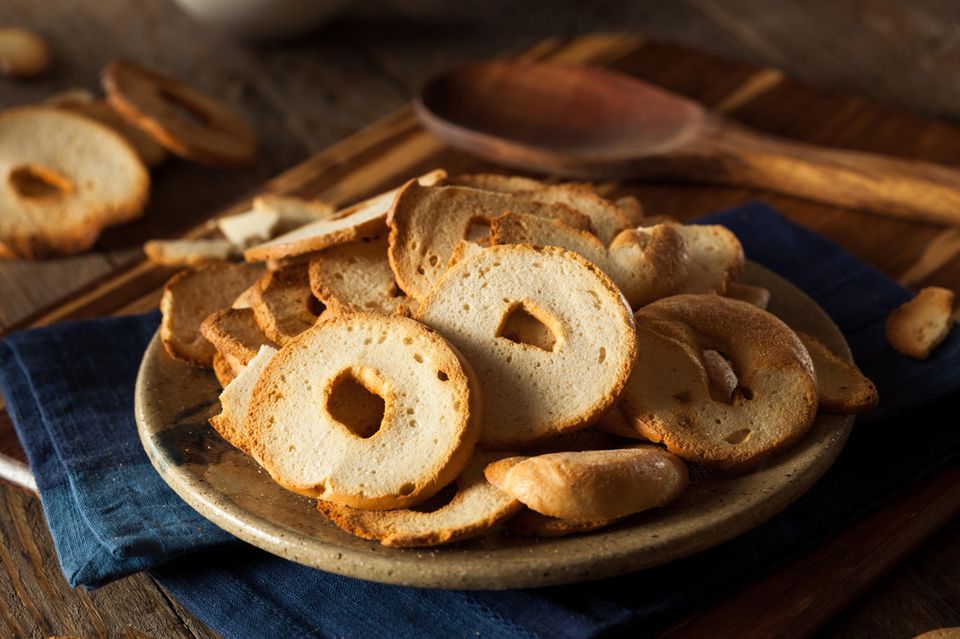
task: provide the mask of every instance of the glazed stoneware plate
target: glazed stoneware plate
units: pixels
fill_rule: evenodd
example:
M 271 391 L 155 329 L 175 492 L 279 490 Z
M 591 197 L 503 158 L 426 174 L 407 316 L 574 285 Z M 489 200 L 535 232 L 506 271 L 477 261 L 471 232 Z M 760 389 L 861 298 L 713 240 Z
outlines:
M 169 358 L 156 335 L 144 355 L 136 387 L 136 416 L 142 443 L 155 468 L 176 493 L 208 519 L 241 539 L 284 558 L 338 574 L 382 582 L 425 587 L 483 589 L 544 586 L 607 577 L 661 564 L 715 546 L 752 528 L 784 509 L 812 486 L 832 464 L 848 437 L 854 418 L 820 414 L 809 433 L 797 446 L 771 459 L 762 469 L 739 477 L 710 477 L 694 471 L 690 488 L 681 499 L 667 506 L 630 517 L 613 527 L 582 535 L 551 539 L 526 538 L 495 531 L 482 538 L 424 550 L 388 548 L 341 531 L 316 511 L 312 501 L 278 487 L 254 461 L 223 441 L 206 421 L 219 411 L 219 385 L 210 371 L 193 368 Z M 754 264 L 749 264 L 742 280 L 771 289 L 770 310 L 795 328 L 813 334 L 845 358 L 851 357 L 843 337 L 827 315 L 807 296 L 781 278 Z

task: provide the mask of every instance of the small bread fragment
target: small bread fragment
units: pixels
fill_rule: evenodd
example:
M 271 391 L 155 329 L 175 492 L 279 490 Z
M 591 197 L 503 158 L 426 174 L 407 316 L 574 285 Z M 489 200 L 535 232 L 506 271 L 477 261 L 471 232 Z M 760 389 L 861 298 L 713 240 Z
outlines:
M 706 348 L 702 353 L 702 359 L 710 387 L 711 395 L 714 400 L 730 403 L 738 384 L 738 379 L 729 361 L 718 351 Z
M 321 220 L 333 219 L 341 216 L 342 211 L 338 211 L 331 205 L 323 201 L 315 199 L 307 199 L 290 195 L 268 193 L 256 197 L 253 201 L 253 210 L 276 213 L 279 218 L 278 234 L 288 232 L 306 224 Z
M 277 354 L 264 371 L 255 387 L 249 413 L 251 453 L 279 484 L 295 492 L 356 508 L 379 510 L 410 507 L 425 501 L 456 478 L 468 463 L 479 433 L 479 396 L 468 365 L 444 339 L 412 319 L 366 312 L 332 317 L 301 334 Z M 359 387 L 382 401 L 381 420 L 374 431 L 367 422 L 357 424 L 351 400 L 337 400 L 346 390 L 354 398 Z
M 35 33 L 21 28 L 3 27 L 0 30 L 0 73 L 17 78 L 30 78 L 42 75 L 50 69 L 53 59 L 52 50 L 44 39 Z
M 797 335 L 778 318 L 747 303 L 712 294 L 671 296 L 648 305 L 636 313 L 639 358 L 620 398 L 620 405 L 640 434 L 686 460 L 719 469 L 740 470 L 751 467 L 770 454 L 793 445 L 807 432 L 818 411 L 817 381 L 812 360 Z M 705 350 L 716 350 L 729 360 L 738 381 L 731 402 L 714 400 L 702 357 Z
M 0 114 L 0 257 L 36 258 L 78 252 L 89 249 L 104 227 L 129 221 L 141 215 L 149 193 L 149 176 L 141 160 L 127 142 L 113 130 L 88 118 L 53 107 L 36 106 L 11 109 Z
M 314 297 L 309 284 L 308 263 L 289 265 L 275 271 L 270 271 L 263 275 L 252 290 L 250 303 L 257 323 L 265 335 L 274 342 L 282 346 L 307 329 L 314 325 L 321 313 L 325 310 L 322 303 Z
M 113 129 L 131 144 L 144 163 L 149 169 L 160 165 L 168 156 L 168 152 L 141 129 L 129 123 L 121 116 L 104 100 L 93 100 L 88 102 L 74 101 L 60 101 L 59 107 L 95 120 Z
M 528 508 L 524 507 L 515 515 L 506 521 L 505 528 L 510 532 L 521 536 L 534 537 L 553 538 L 593 531 L 618 523 L 619 519 L 576 521 L 546 516 Z
M 201 323 L 214 312 L 227 307 L 247 288 L 260 277 L 263 271 L 260 265 L 219 263 L 201 267 L 195 270 L 185 270 L 175 275 L 166 283 L 160 305 L 163 316 L 160 329 L 161 340 L 167 353 L 179 360 L 201 367 L 211 367 L 216 349 L 200 332 Z
M 514 213 L 508 213 L 493 220 L 490 227 L 491 244 L 531 244 L 541 246 L 558 246 L 575 252 L 597 266 L 612 279 L 634 309 L 658 299 L 675 293 L 687 278 L 687 257 L 686 243 L 679 230 L 673 225 L 659 225 L 647 228 L 627 229 L 618 234 L 607 248 L 594 234 L 572 228 L 558 220 Z
M 951 315 L 955 299 L 954 293 L 950 290 L 939 287 L 925 287 L 918 292 L 916 297 L 897 308 L 889 315 L 885 327 L 886 337 L 893 348 L 902 354 L 918 359 L 926 359 L 935 347 L 945 339 L 954 323 Z
M 865 377 L 856 365 L 840 358 L 818 339 L 806 333 L 797 331 L 797 335 L 803 343 L 811 357 L 816 372 L 820 410 L 828 413 L 849 414 L 857 414 L 875 407 L 879 401 L 878 391 L 872 381 Z
M 310 287 L 316 297 L 328 308 L 335 312 L 347 312 L 366 311 L 392 314 L 400 305 L 409 304 L 410 300 L 398 287 L 387 256 L 388 245 L 386 236 L 368 241 L 360 241 L 328 248 L 320 252 L 310 261 L 309 272 Z
M 170 76 L 127 61 L 115 61 L 106 65 L 101 74 L 101 81 L 110 105 L 128 121 L 140 128 L 166 149 L 186 159 L 217 167 L 231 167 L 248 165 L 255 160 L 257 153 L 256 136 L 247 123 L 227 106 Z
M 186 239 L 182 240 L 151 240 L 145 243 L 143 249 L 148 259 L 152 262 L 161 266 L 174 267 L 193 267 L 214 262 L 223 262 L 235 259 L 240 255 L 234 246 L 228 240 L 212 239 Z
M 412 298 L 422 300 L 435 282 L 444 272 L 457 245 L 471 234 L 471 226 L 489 226 L 493 219 L 508 211 L 558 219 L 575 228 L 583 230 L 589 229 L 590 219 L 563 204 L 548 204 L 517 194 L 507 194 L 458 186 L 441 186 L 425 187 L 412 180 L 401 189 L 395 200 L 390 214 L 389 259 L 398 284 Z
M 217 311 L 206 318 L 202 323 L 200 327 L 201 334 L 214 345 L 218 352 L 230 356 L 244 366 L 248 364 L 265 345 L 273 347 L 277 346 L 262 331 L 257 324 L 254 311 L 250 308 L 225 308 Z
M 770 298 L 770 291 L 763 287 L 755 286 L 736 281 L 731 281 L 727 286 L 724 296 L 747 302 L 762 309 L 766 310 L 768 306 Z
M 561 248 L 508 245 L 489 247 L 457 262 L 438 280 L 414 316 L 444 336 L 470 361 L 478 376 L 484 397 L 484 418 L 481 442 L 491 448 L 520 448 L 587 425 L 613 404 L 635 361 L 636 341 L 629 307 L 612 281 L 585 258 Z M 577 393 L 568 393 L 570 380 L 577 380 Z M 531 331 L 528 325 L 541 323 L 545 330 Z
M 244 368 L 235 372 L 231 370 L 233 377 L 225 386 L 220 396 L 221 411 L 218 415 L 211 417 L 209 421 L 212 426 L 227 442 L 249 454 L 248 414 L 254 388 L 265 367 L 276 356 L 277 350 L 265 344 Z M 231 366 L 219 352 L 214 364 L 219 360 L 224 364 L 215 365 L 215 373 L 222 366 Z M 221 373 L 217 373 L 219 380 Z
M 612 520 L 650 508 L 664 505 L 676 499 L 687 488 L 688 478 L 686 466 L 679 458 L 657 447 L 645 445 L 619 449 L 554 453 L 521 459 L 511 458 L 490 464 L 485 471 L 486 479 L 539 514 L 574 521 Z
M 471 174 L 447 179 L 444 184 L 468 187 L 488 191 L 512 195 L 516 198 L 527 199 L 545 204 L 559 204 L 567 206 L 589 218 L 592 231 L 598 236 L 605 247 L 622 231 L 632 225 L 629 216 L 620 206 L 600 196 L 590 184 L 575 183 L 549 184 L 528 178 L 495 174 Z
M 431 546 L 450 543 L 481 535 L 501 521 L 517 512 L 522 507 L 520 502 L 489 483 L 484 476 L 484 469 L 490 462 L 503 457 L 504 453 L 477 451 L 455 481 L 455 492 L 449 502 L 435 509 L 424 509 L 425 503 L 413 509 L 385 510 L 377 511 L 357 509 L 318 499 L 317 508 L 340 528 L 363 538 L 377 540 L 384 546 L 401 547 Z
M 382 235 L 387 229 L 387 219 L 399 189 L 393 189 L 353 205 L 282 235 L 262 244 L 257 245 L 245 251 L 245 260 L 250 261 L 259 261 L 283 259 L 294 257 L 321 250 L 327 247 Z M 441 170 L 435 170 L 411 181 L 428 185 L 437 183 L 445 177 L 446 173 Z
M 224 237 L 236 246 L 242 249 L 265 242 L 278 235 L 287 233 L 312 222 L 331 218 L 335 210 L 326 203 L 289 196 L 268 194 L 254 198 L 251 211 L 222 217 L 217 220 L 217 225 Z

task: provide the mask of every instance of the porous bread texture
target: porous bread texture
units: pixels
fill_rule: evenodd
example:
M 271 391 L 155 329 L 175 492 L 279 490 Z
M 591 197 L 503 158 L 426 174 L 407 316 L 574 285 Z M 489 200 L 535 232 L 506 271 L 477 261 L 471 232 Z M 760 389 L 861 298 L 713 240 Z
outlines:
M 658 225 L 652 227 L 622 230 L 606 247 L 598 237 L 588 232 L 572 228 L 558 220 L 510 212 L 491 221 L 490 234 L 491 244 L 525 244 L 557 246 L 573 251 L 597 266 L 613 280 L 634 309 L 658 299 L 675 293 L 687 278 L 688 262 L 686 243 L 680 231 L 674 225 Z
M 109 103 L 122 117 L 144 131 L 163 147 L 184 158 L 212 166 L 229 167 L 249 165 L 257 158 L 257 140 L 253 131 L 245 121 L 226 105 L 172 77 L 127 61 L 114 61 L 107 64 L 101 72 L 101 82 Z M 181 115 L 182 111 L 188 111 L 196 117 Z
M 250 308 L 228 308 L 217 311 L 206 318 L 202 323 L 200 327 L 201 334 L 221 353 L 229 355 L 234 358 L 242 365 L 247 365 L 256 355 L 264 345 L 277 347 L 264 333 L 257 324 L 254 311 Z
M 600 196 L 590 184 L 576 183 L 549 184 L 528 178 L 495 174 L 468 174 L 446 179 L 445 184 L 464 186 L 484 190 L 508 194 L 546 204 L 560 204 L 565 205 L 588 217 L 592 230 L 604 245 L 608 245 L 621 231 L 632 226 L 629 215 L 618 205 Z
M 168 152 L 141 129 L 129 123 L 121 116 L 104 100 L 92 100 L 88 101 L 69 100 L 60 102 L 59 107 L 95 120 L 113 129 L 127 140 L 133 147 L 147 168 L 153 168 L 160 165 L 168 156 Z
M 390 216 L 389 259 L 398 284 L 412 298 L 422 300 L 436 280 L 443 274 L 458 243 L 467 238 L 473 224 L 488 225 L 493 219 L 508 211 L 559 219 L 573 227 L 584 230 L 589 228 L 590 219 L 565 205 L 557 204 L 546 204 L 515 194 L 506 194 L 458 186 L 441 186 L 425 187 L 413 181 L 401 189 L 393 205 Z
M 484 468 L 491 462 L 503 457 L 504 453 L 476 451 L 466 467 L 455 480 L 455 493 L 450 501 L 434 510 L 406 509 L 375 511 L 352 508 L 321 500 L 317 502 L 318 510 L 344 530 L 363 538 L 377 540 L 384 546 L 401 547 L 431 546 L 449 543 L 482 535 L 501 521 L 517 512 L 521 507 L 520 502 L 489 483 L 484 476 Z
M 308 263 L 290 265 L 274 271 L 269 271 L 262 276 L 250 292 L 250 306 L 253 310 L 256 322 L 265 335 L 276 344 L 283 345 L 315 324 L 319 316 L 324 310 L 321 303 L 314 297 L 309 284 Z
M 856 365 L 840 358 L 818 339 L 806 333 L 797 331 L 797 335 L 803 343 L 811 357 L 816 372 L 818 387 L 819 407 L 823 412 L 845 414 L 857 414 L 875 407 L 879 401 L 879 395 L 875 385 L 859 369 Z
M 368 313 L 357 313 L 332 318 L 313 327 L 288 343 L 266 367 L 254 391 L 249 414 L 251 453 L 279 484 L 298 493 L 357 508 L 382 509 L 409 507 L 426 500 L 451 481 L 465 468 L 480 432 L 480 399 L 468 365 L 442 337 L 412 319 Z M 359 384 L 385 401 L 380 429 L 363 438 L 331 413 L 331 404 L 342 386 Z M 341 417 L 349 411 L 336 411 Z
M 13 77 L 26 78 L 42 75 L 50 69 L 53 57 L 52 51 L 46 41 L 38 35 L 28 30 L 12 27 L 0 28 L 0 73 Z
M 239 371 L 235 373 L 233 379 L 226 384 L 220 395 L 221 413 L 210 418 L 209 422 L 218 433 L 230 444 L 249 454 L 249 440 L 248 415 L 254 387 L 267 364 L 271 361 L 277 352 L 275 348 L 264 345 L 252 359 Z M 228 367 L 229 362 L 224 361 Z
M 924 287 L 915 297 L 891 312 L 885 324 L 886 337 L 893 348 L 902 354 L 918 359 L 926 359 L 937 345 L 945 339 L 954 323 L 952 312 L 955 296 L 951 290 L 939 287 Z
M 578 451 L 554 453 L 519 459 L 511 458 L 490 464 L 485 471 L 486 479 L 539 514 L 574 521 L 611 520 L 654 507 L 662 506 L 676 499 L 687 488 L 688 480 L 686 465 L 674 455 L 652 445 L 610 450 Z
M 736 281 L 730 281 L 724 294 L 728 297 L 746 302 L 765 310 L 767 309 L 770 298 L 770 291 L 763 287 L 755 286 Z
M 747 303 L 710 294 L 673 296 L 653 303 L 636 312 L 638 360 L 620 398 L 620 404 L 640 434 L 653 442 L 660 442 L 681 458 L 718 469 L 739 470 L 748 468 L 770 454 L 796 443 L 807 431 L 815 418 L 818 401 L 816 376 L 811 358 L 795 333 L 776 317 Z M 719 352 L 729 360 L 739 381 L 731 403 L 711 399 L 708 377 L 701 356 L 707 348 Z
M 201 323 L 214 312 L 230 306 L 237 296 L 261 276 L 263 269 L 258 265 L 219 263 L 177 273 L 165 284 L 160 306 L 163 317 L 160 328 L 161 340 L 165 349 L 172 357 L 196 366 L 211 368 L 216 349 L 200 332 Z
M 529 445 L 567 431 L 586 426 L 615 401 L 635 361 L 636 342 L 630 310 L 615 284 L 595 266 L 574 253 L 561 248 L 509 245 L 489 247 L 456 263 L 437 282 L 414 316 L 441 334 L 462 352 L 476 371 L 484 397 L 485 409 L 481 442 L 487 447 L 508 448 Z M 531 315 L 544 324 L 555 339 L 551 351 L 518 340 L 505 329 L 515 315 Z M 575 383 L 577 393 L 567 391 Z
M 225 388 L 234 380 L 239 371 L 234 369 L 232 363 L 228 361 L 223 353 L 218 351 L 214 356 L 212 365 L 212 369 L 221 387 Z
M 318 221 L 332 219 L 336 213 L 333 207 L 326 203 L 316 200 L 308 200 L 294 196 L 274 194 L 265 194 L 254 198 L 251 210 L 233 215 L 218 218 L 216 223 L 224 237 L 241 250 L 267 241 L 278 235 L 290 232 L 307 224 Z
M 729 283 L 741 273 L 745 263 L 745 259 L 742 246 L 734 233 L 725 227 L 719 225 L 675 224 L 675 228 L 680 232 L 686 242 L 689 259 L 686 278 L 679 292 L 686 293 L 711 293 L 724 294 Z
M 330 246 L 352 242 L 365 238 L 378 236 L 385 232 L 389 213 L 401 186 L 353 205 L 291 231 L 262 244 L 257 245 L 245 251 L 244 256 L 247 261 L 262 261 L 295 257 L 323 249 Z M 435 170 L 408 182 L 429 185 L 435 184 L 447 176 L 443 170 Z
M 609 526 L 621 520 L 619 519 L 576 521 L 546 516 L 524 507 L 506 522 L 505 527 L 509 532 L 522 536 L 552 538 L 593 531 Z
M 231 242 L 226 240 L 216 239 L 184 239 L 182 240 L 150 240 L 145 243 L 143 249 L 149 261 L 162 266 L 173 267 L 193 267 L 216 262 L 223 262 L 239 257 L 239 253 Z
M 335 312 L 348 312 L 367 311 L 391 314 L 401 305 L 410 304 L 410 300 L 398 287 L 387 256 L 387 237 L 379 238 L 331 247 L 319 252 L 310 262 L 309 273 L 310 286 L 313 293 L 325 306 Z
M 109 127 L 82 116 L 52 107 L 21 107 L 7 110 L 0 115 L 0 257 L 37 258 L 83 251 L 91 246 L 104 227 L 129 221 L 141 215 L 149 194 L 149 176 L 142 162 L 128 142 Z

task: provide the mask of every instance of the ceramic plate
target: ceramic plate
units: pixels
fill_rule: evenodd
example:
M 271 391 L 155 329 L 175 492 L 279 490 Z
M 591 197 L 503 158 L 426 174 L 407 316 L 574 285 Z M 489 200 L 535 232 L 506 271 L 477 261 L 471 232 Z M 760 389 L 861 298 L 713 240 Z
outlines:
M 480 589 L 542 586 L 607 577 L 661 564 L 715 546 L 752 528 L 784 509 L 812 486 L 831 465 L 848 437 L 854 418 L 828 415 L 819 416 L 807 436 L 795 447 L 771 459 L 765 468 L 743 476 L 728 478 L 701 477 L 697 472 L 686 495 L 669 506 L 633 516 L 613 527 L 592 533 L 556 539 L 533 539 L 498 533 L 448 546 L 425 549 L 391 549 L 341 531 L 317 512 L 311 500 L 279 488 L 257 464 L 221 439 L 206 420 L 219 411 L 219 387 L 211 371 L 192 368 L 168 357 L 156 335 L 144 355 L 136 387 L 136 416 L 142 444 L 160 475 L 183 499 L 211 521 L 245 541 L 287 559 L 346 576 L 410 586 Z M 754 264 L 748 264 L 743 280 L 772 290 L 770 310 L 793 326 L 816 336 L 847 359 L 850 353 L 838 328 L 812 300 L 780 277 Z

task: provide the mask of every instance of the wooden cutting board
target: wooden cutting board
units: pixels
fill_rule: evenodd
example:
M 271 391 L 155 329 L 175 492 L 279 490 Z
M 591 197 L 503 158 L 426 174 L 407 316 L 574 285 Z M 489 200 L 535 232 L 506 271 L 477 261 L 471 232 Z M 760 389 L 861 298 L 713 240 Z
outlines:
M 832 94 L 808 87 L 773 69 L 760 69 L 675 45 L 645 41 L 634 37 L 592 36 L 546 41 L 515 57 L 603 65 L 634 75 L 690 97 L 747 124 L 772 133 L 808 142 L 960 165 L 960 128 L 941 122 L 887 109 L 854 97 Z M 807 636 L 960 512 L 960 469 L 951 468 L 889 504 L 812 554 L 675 629 L 671 636 Z M 934 284 L 960 291 L 960 231 L 909 223 L 748 190 L 668 184 L 603 184 L 599 190 L 610 196 L 632 194 L 640 198 L 648 215 L 668 214 L 685 220 L 757 197 L 768 202 L 791 219 L 826 236 L 911 288 Z M 451 173 L 497 169 L 447 147 L 419 126 L 410 107 L 403 108 L 264 184 L 260 192 L 281 193 L 320 198 L 335 204 L 349 203 L 394 186 L 413 175 L 441 166 Z M 144 262 L 117 270 L 9 328 L 7 332 L 66 320 L 145 311 L 156 307 L 162 285 L 173 272 Z M 32 490 L 36 490 L 6 411 L 0 412 L 0 476 Z M 204 222 L 186 234 L 198 238 L 211 232 Z M 250 204 L 247 198 L 219 214 L 242 211 Z

